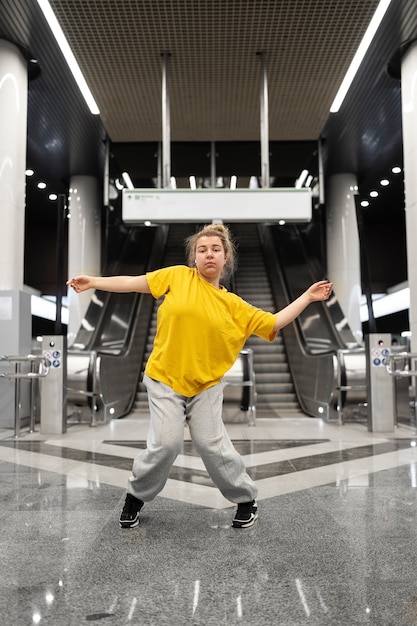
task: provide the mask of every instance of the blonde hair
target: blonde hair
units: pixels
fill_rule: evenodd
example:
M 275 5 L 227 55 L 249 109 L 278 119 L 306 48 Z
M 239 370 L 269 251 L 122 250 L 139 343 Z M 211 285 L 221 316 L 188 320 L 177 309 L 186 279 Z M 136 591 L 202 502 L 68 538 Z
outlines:
M 236 249 L 229 230 L 227 227 L 222 224 L 210 224 L 204 226 L 198 231 L 186 239 L 185 243 L 187 260 L 190 267 L 195 267 L 196 250 L 198 240 L 202 237 L 206 237 L 217 236 L 221 240 L 225 254 L 226 260 L 222 275 L 223 278 L 228 278 L 234 273 L 236 262 Z

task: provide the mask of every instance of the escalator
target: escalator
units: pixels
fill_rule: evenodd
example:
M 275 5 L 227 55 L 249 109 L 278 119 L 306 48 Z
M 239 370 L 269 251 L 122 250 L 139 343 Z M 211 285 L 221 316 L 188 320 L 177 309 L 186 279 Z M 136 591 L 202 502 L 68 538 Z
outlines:
M 300 409 L 292 382 L 282 338 L 279 334 L 277 338 L 272 344 L 254 336 L 249 338 L 244 347 L 253 350 L 254 365 L 256 380 L 256 410 L 279 413 L 299 411 Z M 238 256 L 237 268 L 231 283 L 226 285 L 229 291 L 233 291 L 252 304 L 265 310 L 275 311 L 272 293 L 265 267 L 262 251 L 257 231 L 252 224 L 231 224 L 229 228 L 238 247 L 242 252 Z M 184 239 L 195 231 L 195 225 L 171 225 L 167 242 L 163 266 L 187 263 L 184 256 Z M 156 300 L 147 340 L 147 347 L 142 366 L 142 375 L 153 345 L 159 301 Z M 147 411 L 148 405 L 145 386 L 140 375 L 134 409 Z M 225 389 L 225 400 L 240 404 L 246 411 L 248 402 L 243 396 L 239 401 L 239 390 Z
M 129 412 L 135 399 L 137 381 L 140 373 L 140 367 L 146 347 L 146 338 L 153 308 L 153 298 L 148 294 L 129 293 L 123 294 L 102 292 L 97 289 L 92 296 L 91 301 L 73 344 L 68 351 L 67 366 L 68 405 L 76 407 L 83 407 L 88 404 L 94 415 L 94 421 L 106 422 L 113 418 L 121 417 Z M 110 275 L 126 274 L 135 276 L 160 267 L 168 230 L 164 225 L 156 228 L 137 227 L 129 229 L 117 260 L 109 266 L 105 274 Z
M 332 418 L 336 416 L 336 405 L 339 398 L 337 387 L 340 382 L 340 365 L 337 355 L 339 351 L 351 351 L 355 358 L 354 368 L 349 369 L 349 356 L 344 353 L 342 382 L 346 383 L 346 376 L 360 376 L 356 383 L 363 383 L 364 365 L 362 355 L 358 356 L 355 351 L 358 347 L 335 298 L 329 301 L 325 303 L 314 303 L 292 324 L 281 331 L 274 342 L 270 343 L 254 336 L 250 337 L 244 348 L 252 348 L 256 383 L 256 411 L 271 415 L 285 415 L 302 411 L 308 415 Z M 228 225 L 239 250 L 237 268 L 232 281 L 227 287 L 255 306 L 274 312 L 284 307 L 311 284 L 322 277 L 317 263 L 308 254 L 301 235 L 296 225 L 277 229 L 273 226 L 242 223 Z M 185 237 L 194 232 L 195 225 L 171 225 L 163 265 L 185 263 L 183 245 Z M 147 349 L 142 366 L 143 370 L 151 350 L 156 326 L 157 303 L 156 302 L 147 342 Z M 139 382 L 135 405 L 138 410 L 147 408 L 146 393 L 143 384 Z M 345 391 L 342 402 L 362 400 L 363 392 L 356 394 L 350 392 L 348 399 Z
M 337 300 L 336 293 L 328 301 L 312 303 L 294 322 L 283 329 L 282 334 L 292 379 L 299 404 L 303 412 L 312 416 L 320 416 L 328 420 L 337 417 L 337 405 L 350 403 L 354 404 L 366 402 L 365 377 L 365 354 L 356 341 Z M 277 226 L 259 225 L 258 229 L 264 253 L 265 263 L 270 277 L 275 305 L 279 311 L 306 290 L 312 283 L 323 278 L 318 262 L 308 254 L 299 228 L 295 225 Z M 338 390 L 342 384 L 344 388 L 352 388 L 340 396 Z M 356 377 L 353 385 L 349 377 Z M 338 357 L 343 354 L 343 361 Z
M 355 340 L 334 297 L 328 303 L 312 303 L 294 323 L 283 329 L 272 344 L 251 336 L 245 347 L 253 349 L 257 399 L 257 409 L 279 414 L 301 410 L 308 415 L 331 419 L 336 415 L 337 387 L 340 382 L 340 368 L 337 357 L 338 351 L 358 348 Z M 125 415 L 135 408 L 142 408 L 146 401 L 141 380 L 144 366 L 151 349 L 158 305 L 149 294 L 113 294 L 96 291 L 93 295 L 91 303 L 68 358 L 69 387 L 80 391 L 96 389 L 97 412 L 104 421 Z M 274 312 L 283 308 L 320 277 L 318 268 L 305 249 L 298 227 L 246 224 L 231 224 L 231 231 L 238 245 L 238 268 L 232 283 L 225 286 L 256 306 Z M 139 274 L 163 266 L 185 263 L 184 239 L 195 231 L 196 224 L 177 224 L 152 228 L 133 227 L 129 232 L 120 259 L 107 274 Z

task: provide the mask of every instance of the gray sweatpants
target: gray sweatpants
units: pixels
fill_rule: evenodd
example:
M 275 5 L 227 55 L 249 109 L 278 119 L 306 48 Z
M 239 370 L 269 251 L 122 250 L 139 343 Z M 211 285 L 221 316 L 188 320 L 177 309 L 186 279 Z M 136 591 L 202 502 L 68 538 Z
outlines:
M 144 382 L 147 388 L 150 413 L 150 424 L 146 449 L 140 452 L 133 462 L 132 475 L 129 479 L 128 490 L 134 496 L 146 502 L 155 498 L 165 485 L 171 468 L 177 456 L 181 452 L 184 436 L 184 425 L 187 420 L 194 447 L 200 455 L 211 478 L 225 498 L 235 503 L 253 501 L 257 495 L 257 487 L 247 473 L 243 460 L 234 447 L 229 437 L 222 420 L 222 411 L 224 383 L 220 383 L 192 397 L 187 397 L 174 392 L 170 387 L 145 375 Z

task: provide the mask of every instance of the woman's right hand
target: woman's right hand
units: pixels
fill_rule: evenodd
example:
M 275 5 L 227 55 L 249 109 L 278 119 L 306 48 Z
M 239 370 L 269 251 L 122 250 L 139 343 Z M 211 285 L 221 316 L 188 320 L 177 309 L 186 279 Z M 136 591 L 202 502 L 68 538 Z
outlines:
M 68 280 L 66 284 L 74 289 L 75 292 L 79 293 L 87 290 L 93 288 L 93 281 L 92 277 L 86 275 L 82 275 Z

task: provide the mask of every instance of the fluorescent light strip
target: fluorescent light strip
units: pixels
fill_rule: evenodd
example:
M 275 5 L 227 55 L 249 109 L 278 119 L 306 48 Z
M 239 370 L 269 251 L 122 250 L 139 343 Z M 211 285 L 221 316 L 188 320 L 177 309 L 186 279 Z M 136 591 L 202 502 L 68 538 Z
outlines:
M 59 46 L 72 73 L 83 96 L 92 114 L 97 115 L 100 113 L 99 109 L 93 97 L 81 71 L 62 30 L 52 9 L 48 1 L 49 0 L 38 0 L 39 5 Z
M 300 174 L 299 178 L 296 180 L 295 184 L 295 188 L 298 189 L 302 188 L 306 180 L 308 175 L 309 175 L 309 171 L 306 169 L 304 169 Z
M 372 306 L 375 319 L 381 317 L 409 309 L 410 305 L 410 291 L 408 287 L 372 300 Z M 368 321 L 368 311 L 366 303 L 360 306 L 360 316 L 361 322 Z
M 189 178 L 190 189 L 196 190 L 196 179 L 194 175 L 190 175 Z
M 122 177 L 128 189 L 133 190 L 134 188 L 132 181 L 129 174 L 126 171 L 122 173 Z
M 31 294 L 31 314 L 34 316 L 45 319 L 52 320 L 52 321 L 56 319 L 56 303 L 43 297 L 38 296 Z M 68 324 L 69 313 L 67 306 L 62 306 L 61 311 L 61 320 L 64 324 Z
M 392 0 L 381 0 L 369 25 L 346 74 L 330 109 L 330 113 L 337 113 L 338 112 L 358 70 L 375 34 Z

